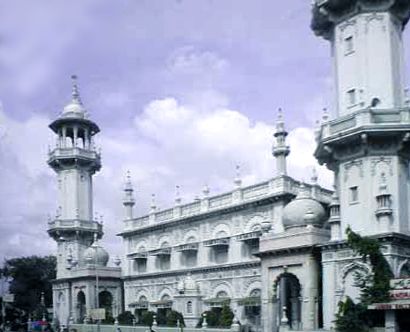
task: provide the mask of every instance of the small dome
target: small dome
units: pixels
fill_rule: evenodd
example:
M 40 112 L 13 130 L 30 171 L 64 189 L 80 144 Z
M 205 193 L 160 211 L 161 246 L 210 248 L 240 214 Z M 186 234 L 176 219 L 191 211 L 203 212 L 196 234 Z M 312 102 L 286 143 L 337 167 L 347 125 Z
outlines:
M 84 119 L 85 117 L 85 113 L 86 113 L 85 109 L 82 104 L 74 100 L 71 102 L 66 106 L 65 106 L 62 114 L 61 117 L 66 118 L 77 118 Z
M 296 227 L 301 227 L 309 225 L 319 227 L 323 226 L 326 216 L 326 212 L 322 205 L 316 200 L 312 198 L 308 189 L 303 185 L 302 185 L 299 193 L 297 197 L 292 201 L 285 206 L 283 213 L 283 225 L 285 229 Z
M 102 247 L 96 242 L 94 242 L 90 247 L 85 250 L 83 255 L 85 263 L 89 265 L 103 266 L 102 267 L 106 266 L 109 260 L 109 255 L 106 250 Z

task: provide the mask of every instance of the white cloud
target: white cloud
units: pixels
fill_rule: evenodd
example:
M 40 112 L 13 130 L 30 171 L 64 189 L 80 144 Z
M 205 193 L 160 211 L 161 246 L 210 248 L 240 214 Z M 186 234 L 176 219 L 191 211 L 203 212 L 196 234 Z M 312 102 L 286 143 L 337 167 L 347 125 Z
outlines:
M 210 73 L 208 72 L 216 73 L 224 70 L 229 64 L 227 60 L 220 57 L 217 53 L 209 51 L 201 51 L 197 49 L 193 46 L 186 46 L 178 49 L 172 53 L 168 60 L 168 66 L 170 70 L 183 72 L 184 73 L 200 74 L 205 72 Z
M 111 253 L 120 253 L 122 248 L 121 240 L 114 235 L 122 230 L 122 182 L 127 169 L 131 170 L 137 194 L 136 215 L 146 214 L 152 192 L 156 193 L 159 207 L 165 208 L 173 203 L 175 185 L 181 185 L 182 194 L 186 201 L 192 200 L 196 194 L 200 194 L 204 184 L 208 184 L 214 194 L 232 189 L 236 163 L 240 164 L 244 186 L 275 176 L 275 161 L 271 154 L 274 126 L 261 122 L 253 122 L 239 111 L 217 106 L 206 111 L 200 107 L 182 104 L 176 98 L 164 98 L 149 102 L 141 114 L 136 115 L 130 127 L 99 134 L 95 139 L 103 150 L 103 169 L 95 177 L 95 211 L 105 217 L 105 245 Z M 56 177 L 46 164 L 46 143 L 50 138 L 51 131 L 46 127 L 51 120 L 41 116 L 34 116 L 22 122 L 13 121 L 0 112 L 4 130 L 1 143 L 2 155 L 0 166 L 3 177 L 13 179 L 0 189 L 1 199 L 8 202 L 3 214 L 6 221 L 1 223 L 1 231 L 10 238 L 0 249 L 6 255 L 39 253 L 45 254 L 54 250 L 53 243 L 46 235 L 46 215 L 56 207 Z M 312 154 L 315 146 L 312 129 L 297 128 L 290 131 L 288 141 L 291 146 L 289 161 L 290 175 L 300 179 L 309 179 L 311 168 L 317 164 Z M 330 183 L 328 172 L 322 171 L 324 183 Z M 30 243 L 32 248 L 22 249 L 20 243 Z

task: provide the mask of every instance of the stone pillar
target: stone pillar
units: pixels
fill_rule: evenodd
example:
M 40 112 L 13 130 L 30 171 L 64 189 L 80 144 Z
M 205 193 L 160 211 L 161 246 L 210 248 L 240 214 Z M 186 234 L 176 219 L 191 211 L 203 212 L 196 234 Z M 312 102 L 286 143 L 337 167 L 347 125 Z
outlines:
M 306 280 L 303 297 L 304 299 L 304 304 L 302 308 L 302 325 L 303 329 L 309 330 L 313 330 L 317 327 L 318 317 L 317 310 L 318 288 L 318 266 L 313 256 L 309 256 L 305 265 L 304 265 Z
M 385 313 L 385 332 L 399 332 L 399 327 L 396 320 L 396 312 L 393 310 L 386 310 Z
M 77 147 L 78 131 L 78 127 L 76 126 L 74 126 L 73 131 L 73 147 Z
M 66 127 L 62 127 L 62 147 L 65 148 L 66 146 Z

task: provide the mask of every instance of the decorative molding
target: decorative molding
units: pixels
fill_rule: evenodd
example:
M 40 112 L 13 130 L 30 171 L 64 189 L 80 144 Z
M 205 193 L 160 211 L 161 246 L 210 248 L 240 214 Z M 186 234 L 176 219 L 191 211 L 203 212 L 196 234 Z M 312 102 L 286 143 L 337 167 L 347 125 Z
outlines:
M 382 156 L 380 157 L 371 159 L 371 174 L 373 177 L 376 173 L 376 167 L 379 163 L 383 163 L 387 165 L 389 168 L 389 173 L 392 177 L 393 175 L 392 157 L 386 157 Z
M 361 160 L 354 160 L 344 164 L 344 182 L 347 182 L 349 176 L 349 172 L 352 167 L 354 166 L 358 167 L 360 177 L 363 177 L 363 160 L 359 159 Z

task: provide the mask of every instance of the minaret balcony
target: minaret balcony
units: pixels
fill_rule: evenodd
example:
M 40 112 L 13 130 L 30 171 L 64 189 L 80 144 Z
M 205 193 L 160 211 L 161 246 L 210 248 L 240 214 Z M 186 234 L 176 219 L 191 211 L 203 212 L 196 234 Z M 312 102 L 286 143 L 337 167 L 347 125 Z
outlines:
M 97 233 L 102 235 L 103 231 L 102 232 L 103 225 L 95 221 L 84 220 L 74 219 L 56 219 L 48 222 L 48 232 L 50 235 L 54 234 L 58 236 L 63 232 L 71 231 L 74 232 L 82 232 Z
M 348 142 L 351 143 L 356 140 L 360 141 L 366 145 L 368 137 L 379 136 L 384 139 L 390 136 L 398 137 L 396 136 L 402 132 L 403 140 L 408 141 L 406 134 L 410 131 L 410 108 L 380 109 L 370 109 L 366 108 L 324 123 L 321 127 L 318 137 L 318 146 L 315 155 L 319 161 L 326 161 L 333 153 L 333 147 L 340 146 Z M 361 144 L 356 144 L 354 147 L 359 148 Z
M 97 151 L 93 150 L 85 149 L 78 147 L 71 147 L 69 148 L 56 148 L 49 152 L 49 156 L 48 163 L 52 164 L 58 161 L 61 161 L 65 159 L 80 159 L 93 162 L 100 164 L 100 155 Z

